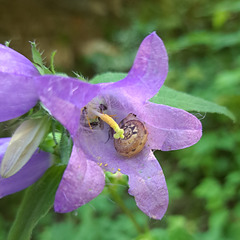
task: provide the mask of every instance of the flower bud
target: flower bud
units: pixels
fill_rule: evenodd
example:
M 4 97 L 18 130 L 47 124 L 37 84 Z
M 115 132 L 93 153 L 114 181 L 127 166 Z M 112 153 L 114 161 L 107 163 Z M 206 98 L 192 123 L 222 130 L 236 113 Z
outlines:
M 19 171 L 29 160 L 35 151 L 46 135 L 48 131 L 50 126 L 50 122 L 46 116 L 42 118 L 34 119 L 27 120 L 22 123 L 17 129 L 13 135 L 4 156 L 2 161 L 1 168 L 0 172 L 2 177 L 7 178 L 13 175 Z

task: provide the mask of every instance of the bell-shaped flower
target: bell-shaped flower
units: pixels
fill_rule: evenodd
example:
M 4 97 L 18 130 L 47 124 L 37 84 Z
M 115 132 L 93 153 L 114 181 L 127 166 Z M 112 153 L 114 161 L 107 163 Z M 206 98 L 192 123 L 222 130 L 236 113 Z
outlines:
M 59 76 L 46 76 L 36 77 L 37 87 L 40 99 L 53 116 L 57 118 L 69 131 L 74 143 L 70 159 L 56 194 L 54 207 L 57 212 L 67 212 L 76 209 L 96 197 L 103 189 L 105 184 L 104 171 L 109 171 L 113 173 L 118 171 L 129 176 L 129 194 L 134 196 L 138 207 L 146 214 L 152 218 L 161 219 L 165 213 L 168 205 L 168 192 L 163 172 L 151 149 L 158 149 L 164 151 L 186 148 L 198 142 L 202 134 L 202 127 L 200 121 L 193 115 L 183 110 L 163 105 L 160 105 L 147 101 L 157 93 L 165 81 L 168 70 L 168 59 L 166 50 L 162 41 L 156 34 L 152 33 L 144 39 L 139 49 L 133 65 L 127 77 L 118 82 L 99 84 L 100 89 L 96 91 L 96 85 L 87 84 L 76 79 Z M 90 97 L 95 96 L 90 102 Z M 136 139 L 139 144 L 134 144 Z
M 6 178 L 2 178 L 0 175 L 0 198 L 1 198 L 7 195 L 17 192 L 26 188 L 32 184 L 39 179 L 50 166 L 51 164 L 51 159 L 50 154 L 37 150 L 32 156 L 30 160 L 22 167 L 20 171 L 10 177 Z M 0 168 L 1 166 L 3 157 L 10 142 L 11 138 L 0 138 Z

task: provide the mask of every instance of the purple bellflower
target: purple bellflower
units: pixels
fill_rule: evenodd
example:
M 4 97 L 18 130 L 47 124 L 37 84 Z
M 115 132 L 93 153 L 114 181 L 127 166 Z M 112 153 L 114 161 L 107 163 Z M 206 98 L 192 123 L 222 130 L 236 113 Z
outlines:
M 114 83 L 105 83 L 93 85 L 71 78 L 54 75 L 46 75 L 35 78 L 38 92 L 40 99 L 53 116 L 65 126 L 71 135 L 74 144 L 70 159 L 56 194 L 54 207 L 56 212 L 62 213 L 72 211 L 85 204 L 100 194 L 105 184 L 104 170 L 114 173 L 118 171 L 129 176 L 129 194 L 135 197 L 136 204 L 148 216 L 155 219 L 161 219 L 167 210 L 168 202 L 168 191 L 163 172 L 152 151 L 154 149 L 165 151 L 180 149 L 188 147 L 198 142 L 202 134 L 202 127 L 200 121 L 193 115 L 183 110 L 147 101 L 157 93 L 165 81 L 168 70 L 168 59 L 166 50 L 162 41 L 154 32 L 144 39 L 139 49 L 132 67 L 126 78 Z M 122 136 L 117 124 L 130 115 L 137 118 L 146 128 L 147 140 L 142 150 L 129 158 L 121 155 L 116 151 L 114 144 L 115 140 L 112 129 L 115 125 L 115 134 L 119 134 L 118 138 L 126 137 L 127 132 Z M 104 116 L 108 116 L 108 120 L 104 120 Z M 134 127 L 131 132 L 134 133 Z

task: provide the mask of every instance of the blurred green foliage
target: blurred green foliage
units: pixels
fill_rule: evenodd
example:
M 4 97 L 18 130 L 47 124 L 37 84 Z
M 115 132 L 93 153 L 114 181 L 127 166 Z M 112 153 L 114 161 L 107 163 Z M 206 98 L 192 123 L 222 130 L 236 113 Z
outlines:
M 78 239 L 92 240 L 97 239 L 106 240 L 110 239 L 163 240 L 239 240 L 240 232 L 240 133 L 239 123 L 234 124 L 227 118 L 222 115 L 198 113 L 192 113 L 202 119 L 203 129 L 203 136 L 199 143 L 190 148 L 173 152 L 155 152 L 164 171 L 169 191 L 170 204 L 167 213 L 161 221 L 156 221 L 148 218 L 137 208 L 133 198 L 128 195 L 126 184 L 118 181 L 107 185 L 103 193 L 91 202 L 72 213 L 62 215 L 51 212 L 43 218 L 33 232 L 33 240 Z M 102 31 L 106 41 L 115 43 L 116 51 L 110 54 L 98 53 L 90 54 L 84 58 L 84 64 L 78 68 L 84 72 L 88 72 L 89 68 L 94 69 L 95 73 L 101 73 L 105 71 L 112 71 L 123 72 L 128 70 L 131 65 L 138 46 L 143 38 L 155 29 L 166 45 L 169 56 L 169 74 L 166 81 L 166 85 L 175 89 L 195 95 L 228 107 L 239 120 L 240 92 L 240 32 L 239 28 L 240 16 L 240 1 L 212 0 L 181 0 L 150 0 L 148 1 L 130 1 L 123 4 L 123 18 L 117 20 L 121 22 L 121 27 L 115 27 L 116 20 L 106 19 L 107 24 L 97 25 Z M 0 200 L 0 239 L 5 240 L 16 213 L 17 207 L 23 196 L 22 192 Z M 137 232 L 133 223 L 115 201 L 112 190 L 118 194 L 143 230 L 141 234 Z

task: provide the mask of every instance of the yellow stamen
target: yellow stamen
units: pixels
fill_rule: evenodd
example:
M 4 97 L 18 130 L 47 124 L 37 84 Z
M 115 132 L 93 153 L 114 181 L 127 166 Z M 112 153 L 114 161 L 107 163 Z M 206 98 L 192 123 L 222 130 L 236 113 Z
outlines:
M 113 118 L 112 119 L 109 115 L 105 114 L 102 114 L 92 109 L 91 111 L 96 115 L 99 117 L 111 127 L 112 127 L 115 132 L 116 133 L 112 136 L 116 139 L 122 138 L 123 140 L 124 136 L 124 130 L 120 128 L 116 122 L 115 122 Z

